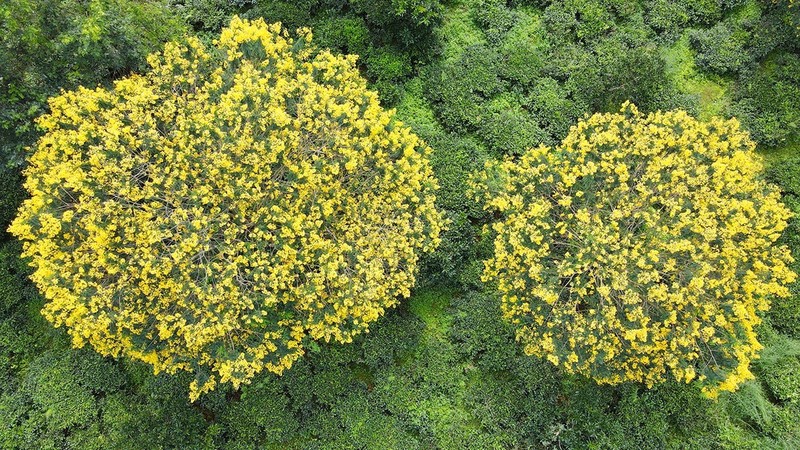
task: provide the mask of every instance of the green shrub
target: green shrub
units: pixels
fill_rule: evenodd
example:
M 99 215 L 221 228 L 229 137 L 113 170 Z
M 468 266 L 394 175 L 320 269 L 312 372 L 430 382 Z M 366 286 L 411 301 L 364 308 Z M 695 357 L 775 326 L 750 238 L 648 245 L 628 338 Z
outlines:
M 796 6 L 792 8 L 788 7 L 788 2 L 784 1 L 768 2 L 751 1 L 744 5 L 741 13 L 735 14 L 737 20 L 751 32 L 751 38 L 747 45 L 747 51 L 754 59 L 762 61 L 775 51 L 796 53 L 800 46 L 800 16 L 797 12 Z
M 614 6 L 621 6 L 622 2 L 605 2 L 598 0 L 565 0 L 551 3 L 544 11 L 543 20 L 548 30 L 553 36 L 553 41 L 574 40 L 589 42 L 605 34 L 616 26 L 614 12 Z
M 315 20 L 317 13 L 322 14 L 324 18 L 328 10 L 325 6 L 324 0 L 274 0 L 270 1 L 257 1 L 254 6 L 242 15 L 251 19 L 262 18 L 267 22 L 272 23 L 280 21 L 287 29 L 295 29 L 299 27 L 311 25 Z M 228 22 L 222 24 L 216 29 L 218 30 Z M 344 19 L 345 17 L 341 15 L 337 17 Z
M 508 371 L 513 368 L 519 355 L 514 343 L 514 334 L 508 323 L 503 321 L 498 299 L 491 294 L 473 293 L 468 293 L 463 296 L 455 298 L 452 303 L 453 309 L 453 325 L 450 331 L 450 339 L 455 343 L 455 347 L 461 356 L 473 362 L 480 368 L 490 372 Z
M 435 34 L 436 30 L 443 20 L 443 7 L 439 0 L 348 0 L 347 2 L 355 13 L 363 17 L 373 31 L 377 45 L 392 45 L 411 53 L 415 59 L 436 53 L 438 42 Z M 339 2 L 333 1 L 334 5 Z
M 478 0 L 472 10 L 473 18 L 477 24 L 484 32 L 487 36 L 490 42 L 499 42 L 505 33 L 514 26 L 516 19 L 514 11 L 508 8 L 505 0 Z
M 410 314 L 390 313 L 375 326 L 368 336 L 363 337 L 360 347 L 361 354 L 357 361 L 366 365 L 367 369 L 373 372 L 388 370 L 391 366 L 402 363 L 414 350 L 420 338 L 424 325 L 422 321 Z
M 549 46 L 540 18 L 526 14 L 519 14 L 519 19 L 513 28 L 506 33 L 500 45 L 500 52 L 504 61 L 500 68 L 502 77 L 525 87 L 534 83 L 547 65 L 547 53 Z
M 300 424 L 295 416 L 290 413 L 290 400 L 284 392 L 280 384 L 276 382 L 270 376 L 265 379 L 252 385 L 243 387 L 240 400 L 232 402 L 225 410 L 220 420 L 228 434 L 226 445 L 230 448 L 242 449 L 249 448 L 253 449 L 262 448 L 269 444 L 275 445 L 284 444 L 300 430 Z
M 690 42 L 696 52 L 696 62 L 699 69 L 708 70 L 720 74 L 727 74 L 736 73 L 752 62 L 752 57 L 747 51 L 746 47 L 751 38 L 749 32 L 733 23 L 722 21 L 707 29 L 690 32 Z
M 0 317 L 6 320 L 18 315 L 24 317 L 29 312 L 38 315 L 38 308 L 42 302 L 37 290 L 27 278 L 31 271 L 25 262 L 19 256 L 23 250 L 20 242 L 13 240 L 11 241 L 0 241 Z
M 761 352 L 760 357 L 754 364 L 759 378 L 764 384 L 771 397 L 778 402 L 789 402 L 800 404 L 800 341 L 779 335 L 776 339 Z
M 97 415 L 97 406 L 91 392 L 78 383 L 72 371 L 68 353 L 64 355 L 48 352 L 35 360 L 28 369 L 28 375 L 24 389 L 28 392 L 34 405 L 41 410 L 46 413 L 46 421 L 48 429 L 56 431 L 66 430 L 72 427 L 84 425 Z
M 722 16 L 722 6 L 720 0 L 692 0 L 683 2 L 686 6 L 690 21 L 697 24 L 712 24 L 719 20 Z
M 462 211 L 446 211 L 445 216 L 449 221 L 449 226 L 440 236 L 441 242 L 436 252 L 425 257 L 421 270 L 420 285 L 429 286 L 437 284 L 445 286 L 458 286 L 461 275 L 470 265 L 474 261 L 478 260 L 475 250 L 475 244 L 477 239 L 476 230 L 467 214 Z
M 412 72 L 412 63 L 408 54 L 389 47 L 378 47 L 369 49 L 364 58 L 365 59 L 367 76 L 370 80 L 374 80 L 374 87 L 380 94 L 381 102 L 388 104 L 395 104 L 402 98 L 402 83 Z
M 646 21 L 648 25 L 658 32 L 663 33 L 674 33 L 678 30 L 683 28 L 690 20 L 686 2 L 670 0 L 646 0 L 644 4 L 644 8 L 646 12 Z
M 499 54 L 491 47 L 484 45 L 476 45 L 467 49 L 459 60 L 452 62 L 444 62 L 431 67 L 425 75 L 426 95 L 431 102 L 439 120 L 449 131 L 460 132 L 476 129 L 482 123 L 481 106 L 485 100 L 504 90 L 507 84 L 499 77 L 502 61 Z
M 800 158 L 795 157 L 772 164 L 766 172 L 766 179 L 780 187 L 783 197 L 783 201 L 796 215 L 788 221 L 788 226 L 777 243 L 787 245 L 790 249 L 795 260 L 791 267 L 795 272 L 800 273 Z M 800 338 L 800 282 L 795 282 L 790 287 L 792 297 L 782 299 L 773 299 L 771 308 L 768 314 L 772 325 L 778 330 L 795 338 Z
M 737 392 L 727 395 L 723 400 L 728 413 L 732 420 L 747 424 L 755 430 L 762 432 L 769 430 L 772 424 L 774 413 L 773 407 L 766 395 L 761 385 L 756 381 L 748 381 L 741 386 Z
M 553 78 L 543 77 L 538 80 L 528 95 L 528 106 L 542 127 L 550 138 L 546 143 L 551 146 L 553 142 L 560 142 L 567 134 L 570 127 L 577 123 L 578 119 L 588 112 L 588 106 L 580 100 L 575 101 L 571 92 L 564 86 L 560 84 Z
M 108 448 L 131 450 L 147 448 L 199 448 L 204 429 L 208 426 L 208 422 L 216 418 L 214 412 L 200 406 L 202 404 L 193 405 L 188 402 L 186 385 L 191 381 L 191 377 L 184 374 L 172 376 L 166 374 L 152 375 L 152 369 L 143 364 L 135 363 L 126 365 L 125 372 L 130 387 L 124 391 L 109 395 L 103 399 L 103 408 L 100 416 Z
M 568 85 L 577 98 L 587 103 L 592 111 L 611 111 L 616 109 L 618 105 L 626 101 L 635 102 L 643 111 L 653 111 L 658 109 L 658 101 L 664 89 L 668 89 L 671 84 L 665 73 L 665 62 L 653 44 L 638 42 L 629 42 L 622 36 L 615 36 L 596 43 L 593 57 L 586 59 L 570 79 Z
M 4 167 L 0 162 L 0 242 L 8 237 L 7 229 L 11 221 L 16 214 L 17 209 L 26 195 L 25 191 L 22 187 L 22 177 L 17 170 Z
M 442 241 L 435 252 L 424 257 L 420 277 L 420 284 L 438 283 L 450 286 L 459 284 L 460 274 L 468 267 L 479 260 L 476 254 L 476 244 L 479 232 L 472 223 L 485 220 L 486 214 L 480 206 L 466 197 L 466 181 L 470 173 L 482 166 L 487 157 L 487 151 L 475 138 L 445 131 L 436 120 L 432 108 L 423 95 L 423 88 L 421 79 L 417 78 L 406 85 L 403 101 L 398 105 L 398 117 L 424 138 L 433 150 L 430 160 L 440 187 L 436 194 L 436 205 L 444 211 L 450 223 L 440 236 Z M 479 275 L 472 277 L 472 285 L 480 285 Z
M 369 52 L 371 45 L 371 41 L 370 32 L 364 19 L 360 17 L 346 16 L 331 16 L 316 21 L 313 29 L 314 37 L 318 45 L 324 48 L 333 48 L 338 50 L 345 54 L 365 55 Z M 408 73 L 402 73 L 403 77 Z M 380 73 L 380 69 L 376 72 Z
M 528 149 L 552 142 L 549 135 L 541 128 L 535 117 L 522 107 L 520 101 L 512 96 L 506 95 L 495 97 L 492 101 L 485 105 L 481 114 L 482 120 L 476 133 L 493 153 L 499 155 L 521 155 Z
M 733 93 L 734 102 L 731 108 L 731 113 L 740 119 L 756 141 L 768 147 L 775 147 L 798 139 L 800 130 L 800 92 L 800 56 L 790 53 L 781 53 L 764 62 L 759 69 L 740 80 Z
M 170 7 L 192 27 L 196 32 L 213 34 L 218 33 L 221 28 L 229 23 L 233 15 L 240 14 L 257 2 L 254 0 L 169 0 Z M 269 2 L 272 3 L 281 3 L 279 2 Z

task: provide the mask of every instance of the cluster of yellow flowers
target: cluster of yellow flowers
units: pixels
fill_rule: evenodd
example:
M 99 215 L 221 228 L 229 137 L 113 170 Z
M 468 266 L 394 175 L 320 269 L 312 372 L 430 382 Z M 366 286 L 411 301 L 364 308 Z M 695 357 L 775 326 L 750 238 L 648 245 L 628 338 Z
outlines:
M 193 400 L 219 383 L 244 384 L 263 369 L 279 374 L 300 357 L 309 340 L 350 342 L 413 287 L 419 255 L 437 247 L 443 218 L 434 206 L 437 184 L 427 159 L 430 149 L 380 104 L 356 69 L 354 56 L 342 57 L 312 47 L 310 30 L 298 30 L 298 40 L 291 39 L 280 25 L 235 18 L 210 47 L 191 37 L 184 44 L 172 43 L 147 59 L 153 69 L 141 76 L 133 75 L 116 82 L 113 89 L 80 89 L 54 97 L 39 124 L 46 131 L 30 158 L 26 186 L 31 195 L 9 230 L 25 242 L 25 251 L 36 270 L 32 277 L 48 300 L 42 314 L 57 326 L 66 326 L 76 347 L 89 343 L 104 355 L 126 355 L 153 365 L 155 371 L 191 370 L 198 375 L 189 390 Z
M 664 380 L 669 372 L 679 381 L 699 380 L 709 398 L 724 390 L 732 390 L 751 376 L 749 364 L 761 347 L 753 331 L 771 296 L 788 297 L 786 285 L 797 277 L 786 266 L 792 259 L 786 246 L 773 246 L 791 213 L 780 203 L 780 192 L 760 178 L 762 167 L 752 142 L 736 120 L 699 122 L 682 111 L 658 112 L 644 116 L 628 102 L 619 114 L 596 114 L 578 123 L 556 150 L 542 147 L 528 151 L 519 161 L 491 161 L 472 180 L 472 193 L 489 208 L 503 213 L 503 219 L 495 224 L 494 256 L 485 263 L 484 281 L 494 281 L 502 295 L 502 311 L 515 327 L 526 354 L 542 356 L 571 373 L 579 373 L 613 385 L 630 379 L 650 386 Z

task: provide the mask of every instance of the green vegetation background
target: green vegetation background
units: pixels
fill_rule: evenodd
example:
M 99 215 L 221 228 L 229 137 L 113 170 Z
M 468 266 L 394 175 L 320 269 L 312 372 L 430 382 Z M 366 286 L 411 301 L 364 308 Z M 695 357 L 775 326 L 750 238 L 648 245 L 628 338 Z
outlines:
M 630 98 L 644 111 L 681 107 L 702 118 L 717 115 L 738 117 L 756 140 L 769 165 L 768 177 L 783 188 L 785 202 L 800 215 L 800 7 L 789 8 L 786 0 L 565 0 L 306 0 L 280 1 L 228 0 L 8 0 L 0 6 L 0 449 L 274 448 L 366 449 L 558 448 L 800 448 L 800 296 L 774 304 L 760 333 L 766 348 L 754 368 L 759 377 L 716 403 L 702 398 L 695 386 L 670 383 L 648 390 L 639 385 L 599 386 L 584 378 L 563 375 L 545 361 L 522 355 L 489 287 L 482 286 L 478 278 L 492 238 L 482 229 L 491 219 L 464 196 L 466 176 L 487 158 L 518 154 L 532 145 L 557 143 L 579 118 L 590 112 L 613 110 Z M 147 365 L 100 357 L 90 349 L 72 350 L 63 330 L 55 330 L 38 314 L 43 300 L 27 279 L 28 267 L 19 259 L 20 245 L 4 232 L 24 194 L 22 183 L 23 149 L 38 137 L 31 120 L 46 109 L 46 98 L 62 89 L 105 83 L 143 67 L 146 54 L 189 31 L 210 40 L 233 14 L 282 22 L 289 27 L 312 26 L 318 45 L 360 55 L 360 67 L 382 100 L 434 148 L 433 164 L 442 187 L 437 200 L 453 222 L 440 249 L 426 260 L 415 294 L 351 345 L 320 345 L 284 376 L 263 375 L 240 391 L 219 390 L 190 405 L 184 376 L 153 375 Z M 795 218 L 783 238 L 800 261 L 800 219 Z

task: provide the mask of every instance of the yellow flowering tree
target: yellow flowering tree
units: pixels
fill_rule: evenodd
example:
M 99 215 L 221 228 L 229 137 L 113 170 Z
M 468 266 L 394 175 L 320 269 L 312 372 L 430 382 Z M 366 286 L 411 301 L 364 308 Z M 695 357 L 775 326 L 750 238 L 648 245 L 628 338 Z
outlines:
M 48 300 L 42 314 L 56 326 L 65 326 L 77 347 L 89 343 L 103 355 L 124 355 L 151 364 L 156 372 L 192 371 L 197 375 L 189 389 L 192 400 L 221 383 L 243 384 L 263 370 L 279 374 L 299 358 L 311 340 L 349 342 L 404 296 L 410 295 L 420 254 L 436 248 L 443 219 L 434 207 L 436 183 L 427 158 L 430 149 L 389 111 L 384 110 L 355 67 L 356 56 L 338 56 L 314 48 L 310 30 L 298 30 L 299 38 L 292 40 L 280 25 L 235 18 L 210 47 L 191 37 L 183 44 L 172 43 L 149 57 L 150 71 L 117 81 L 111 89 L 79 89 L 50 99 L 51 112 L 38 121 L 46 132 L 30 157 L 26 185 L 30 195 L 9 230 L 25 242 L 25 255 L 32 257 L 33 279 Z
M 492 161 L 472 179 L 473 196 L 503 216 L 495 225 L 494 256 L 485 263 L 484 281 L 494 281 L 502 296 L 502 312 L 511 321 L 527 354 L 541 356 L 568 372 L 590 376 L 600 383 L 616 384 L 629 380 L 651 385 L 664 381 L 668 374 L 681 381 L 700 381 L 707 396 L 714 397 L 722 390 L 733 390 L 752 375 L 748 366 L 761 347 L 754 332 L 770 296 L 788 296 L 786 284 L 796 278 L 786 265 L 792 260 L 788 248 L 773 246 L 791 213 L 781 204 L 779 191 L 761 179 L 762 168 L 751 141 L 736 120 L 699 122 L 682 111 L 658 112 L 644 116 L 628 102 L 618 114 L 596 114 L 578 123 L 556 149 L 542 147 L 527 151 L 519 160 Z

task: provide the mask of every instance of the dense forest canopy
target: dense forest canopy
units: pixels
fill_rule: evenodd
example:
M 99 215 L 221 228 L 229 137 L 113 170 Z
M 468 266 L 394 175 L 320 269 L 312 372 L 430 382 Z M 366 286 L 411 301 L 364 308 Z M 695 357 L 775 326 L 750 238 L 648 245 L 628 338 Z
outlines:
M 800 448 L 800 4 L 789 0 L 6 0 L 0 4 L 0 448 Z M 196 182 L 187 184 L 184 198 L 221 180 L 266 183 L 257 170 L 235 171 L 229 178 L 204 174 L 242 164 L 246 152 L 277 145 L 274 120 L 312 127 L 322 144 L 294 162 L 306 176 L 283 180 L 275 190 L 312 185 L 324 197 L 281 199 L 285 224 L 320 213 L 308 222 L 298 221 L 297 234 L 344 246 L 319 230 L 335 229 L 350 240 L 395 220 L 394 237 L 363 248 L 363 255 L 385 252 L 382 268 L 356 264 L 337 289 L 322 275 L 320 252 L 280 273 L 309 281 L 305 286 L 287 286 L 298 302 L 271 311 L 268 324 L 296 320 L 313 337 L 297 337 L 302 346 L 282 375 L 254 369 L 250 358 L 241 383 L 225 384 L 190 401 L 190 383 L 209 381 L 204 361 L 229 361 L 236 346 L 210 344 L 187 353 L 179 339 L 156 345 L 151 340 L 174 333 L 177 316 L 158 325 L 147 315 L 185 292 L 166 288 L 167 296 L 146 296 L 128 312 L 139 335 L 131 347 L 176 356 L 181 370 L 153 374 L 152 360 L 91 347 L 73 348 L 75 319 L 63 316 L 64 329 L 49 322 L 65 310 L 54 307 L 32 281 L 32 257 L 23 255 L 23 241 L 40 246 L 40 258 L 81 243 L 81 227 L 60 225 L 65 210 L 24 207 L 13 230 L 8 230 L 23 202 L 48 204 L 35 190 L 56 161 L 64 177 L 48 181 L 50 195 L 69 195 L 70 182 L 103 200 L 103 208 L 85 210 L 89 227 L 109 218 L 125 221 L 124 207 L 106 215 L 126 195 L 151 183 L 137 185 L 124 177 L 132 158 L 167 154 L 158 148 L 215 149 L 216 159 L 155 165 L 177 184 L 182 170 Z M 706 163 L 736 182 L 705 191 L 691 181 L 650 185 L 648 193 L 667 196 L 641 213 L 653 228 L 630 228 L 651 243 L 673 242 L 654 225 L 682 223 L 700 235 L 712 227 L 728 239 L 697 247 L 728 252 L 724 257 L 687 248 L 687 268 L 670 267 L 669 251 L 614 266 L 653 288 L 653 305 L 671 273 L 684 296 L 629 317 L 619 314 L 618 339 L 627 355 L 610 366 L 593 365 L 588 357 L 598 345 L 544 344 L 537 335 L 574 327 L 594 303 L 620 301 L 627 288 L 603 290 L 575 303 L 573 309 L 554 308 L 561 321 L 534 326 L 536 301 L 559 300 L 545 290 L 569 286 L 533 229 L 552 219 L 571 226 L 588 219 L 579 244 L 591 249 L 586 262 L 603 252 L 612 228 L 600 207 L 637 196 L 615 196 L 615 168 L 608 180 L 575 197 L 573 186 L 546 187 L 546 175 L 557 170 L 595 173 L 587 164 L 610 158 L 634 173 L 646 152 L 619 143 L 650 142 L 654 148 L 670 137 L 657 129 L 667 117 L 678 141 L 689 135 L 701 136 L 687 145 L 687 154 L 700 164 L 672 160 L 668 173 L 691 172 Z M 269 104 L 274 81 L 269 63 L 256 70 L 235 58 L 223 64 L 220 35 L 232 23 L 282 23 L 273 26 L 288 43 L 311 35 L 318 57 L 341 69 L 346 81 L 316 82 L 303 90 L 340 89 L 332 97 L 342 101 L 298 114 L 299 97 L 258 114 L 261 100 Z M 198 124 L 191 132 L 167 135 L 165 110 L 133 93 L 149 92 L 164 106 L 164 98 L 185 99 L 184 122 Z M 735 336 L 655 374 L 650 358 L 670 358 L 663 345 L 688 349 L 706 339 Z M 630 101 L 639 111 L 626 123 L 637 132 L 610 145 L 601 118 L 614 117 Z M 151 65 L 172 49 L 193 48 L 209 52 L 209 65 Z M 180 87 L 174 80 L 193 72 L 212 85 L 214 71 L 226 64 L 233 70 L 217 91 Z M 726 366 L 741 376 L 713 401 L 702 381 Z M 104 119 L 137 108 L 142 117 L 124 126 L 133 132 L 117 136 Z M 87 270 L 103 269 L 98 286 L 111 285 L 106 259 L 114 254 L 84 254 Z M 108 139 L 56 142 L 54 138 L 91 125 Z M 735 286 L 734 279 L 750 279 L 743 297 L 714 297 L 713 286 Z M 325 318 L 333 304 L 360 301 L 341 324 Z M 564 210 L 532 214 L 542 197 L 557 192 Z M 515 284 L 520 274 L 546 273 L 538 293 Z M 303 63 L 281 65 L 290 85 L 303 79 Z M 89 154 L 104 160 L 97 173 L 78 181 Z M 256 239 L 248 250 L 266 257 L 281 246 Z M 129 161 L 113 151 L 111 140 L 135 142 Z M 324 200 L 354 206 L 348 214 L 325 215 Z M 238 191 L 214 200 L 221 209 L 243 202 Z M 359 136 L 355 122 L 375 119 L 377 132 Z M 53 240 L 56 225 L 74 231 L 73 242 Z M 74 295 L 75 287 L 55 278 L 38 279 Z M 292 58 L 310 58 L 301 44 L 285 48 Z M 230 229 L 229 251 L 250 228 Z M 158 241 L 158 246 L 187 243 L 189 234 Z M 115 324 L 119 301 L 102 311 Z M 260 92 L 240 102 L 225 92 Z M 677 211 L 673 222 L 654 212 L 672 207 Z M 227 306 L 248 297 L 219 293 Z M 227 104 L 229 122 L 211 120 Z M 200 92 L 208 98 L 188 106 L 188 98 Z M 259 48 L 249 48 L 247 58 L 264 58 Z M 670 333 L 688 330 L 680 346 Z M 378 183 L 365 182 L 375 172 L 387 175 Z M 103 297 L 86 291 L 87 306 Z M 198 274 L 177 270 L 165 279 Z M 258 221 L 277 219 L 271 208 Z M 138 259 L 127 270 L 141 276 Z M 564 156 L 588 151 L 582 161 Z M 72 151 L 74 160 L 50 152 Z

